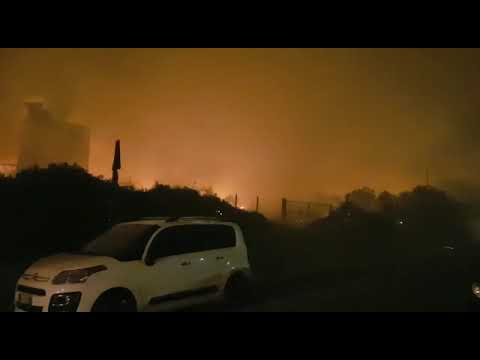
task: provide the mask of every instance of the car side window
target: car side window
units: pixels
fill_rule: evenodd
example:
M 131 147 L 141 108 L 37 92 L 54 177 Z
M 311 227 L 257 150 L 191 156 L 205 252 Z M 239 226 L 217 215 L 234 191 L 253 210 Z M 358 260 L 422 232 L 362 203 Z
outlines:
M 152 242 L 149 252 L 148 258 L 153 261 L 165 257 L 198 252 L 204 250 L 204 245 L 197 227 L 193 225 L 183 225 L 177 226 L 169 227 L 159 232 Z
M 233 227 L 226 225 L 211 225 L 207 226 L 204 226 L 203 235 L 203 241 L 205 245 L 205 250 L 211 250 L 229 248 L 236 246 L 236 236 Z
M 152 261 L 165 257 L 212 250 L 233 247 L 236 245 L 236 238 L 234 229 L 230 226 L 222 225 L 181 225 L 167 228 L 158 233 L 153 240 L 149 250 L 148 259 Z
M 176 239 L 178 236 L 178 231 L 176 227 L 171 227 L 163 230 L 158 233 L 152 241 L 149 251 L 148 255 L 148 259 L 152 261 L 158 260 L 160 258 L 171 256 L 178 254 L 179 249 L 178 248 Z

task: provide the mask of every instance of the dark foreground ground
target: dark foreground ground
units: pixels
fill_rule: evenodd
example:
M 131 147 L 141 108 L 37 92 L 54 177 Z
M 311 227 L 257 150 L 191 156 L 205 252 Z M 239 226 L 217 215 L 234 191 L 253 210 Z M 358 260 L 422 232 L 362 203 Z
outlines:
M 256 299 L 251 304 L 235 307 L 224 305 L 201 305 L 185 310 L 198 312 L 211 311 L 227 312 L 232 311 L 255 312 L 467 312 L 472 310 L 470 304 L 470 285 L 465 282 L 446 286 L 440 281 L 421 281 L 413 280 L 408 287 L 397 284 L 386 284 L 381 281 L 375 282 L 368 278 L 344 278 L 332 276 L 328 279 L 326 274 L 323 276 L 300 279 L 291 283 L 258 289 Z
M 234 307 L 222 304 L 217 304 L 197 306 L 184 310 L 188 312 L 225 312 L 232 311 L 255 312 L 314 312 L 318 311 L 333 312 L 384 312 L 433 311 L 462 312 L 469 311 L 470 291 L 470 278 L 463 273 L 445 273 L 435 272 L 427 273 L 411 269 L 371 268 L 345 270 L 341 273 L 324 271 L 320 274 L 304 275 L 295 279 L 278 281 L 280 282 L 266 281 L 257 285 L 254 300 L 246 305 Z M 9 311 L 12 301 L 16 278 L 21 274 L 25 267 L 25 263 L 8 264 L 4 263 L 0 265 L 0 283 L 2 287 L 0 294 L 0 311 Z

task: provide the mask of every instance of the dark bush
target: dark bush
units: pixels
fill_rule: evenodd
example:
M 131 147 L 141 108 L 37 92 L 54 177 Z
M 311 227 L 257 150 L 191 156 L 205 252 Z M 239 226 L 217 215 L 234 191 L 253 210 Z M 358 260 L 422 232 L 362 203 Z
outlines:
M 41 255 L 53 252 L 73 250 L 79 248 L 107 227 L 117 222 L 152 216 L 218 216 L 223 213 L 223 218 L 236 221 L 244 225 L 248 232 L 266 223 L 265 218 L 258 214 L 244 212 L 234 208 L 227 203 L 214 196 L 202 196 L 197 191 L 186 188 L 173 188 L 163 185 L 157 185 L 149 191 L 137 190 L 133 188 L 116 188 L 109 182 L 93 176 L 80 168 L 64 165 L 52 165 L 47 169 L 33 169 L 21 172 L 15 177 L 0 177 L 0 195 L 3 203 L 0 209 L 3 248 L 1 257 L 23 256 L 27 254 Z

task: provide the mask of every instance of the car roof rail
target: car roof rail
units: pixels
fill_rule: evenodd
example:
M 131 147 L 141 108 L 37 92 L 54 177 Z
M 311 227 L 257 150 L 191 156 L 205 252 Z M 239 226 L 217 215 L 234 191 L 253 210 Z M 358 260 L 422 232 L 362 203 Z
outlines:
M 216 217 L 200 216 L 183 216 L 179 217 L 173 217 L 167 220 L 167 222 L 186 221 L 217 221 L 222 220 Z
M 154 221 L 164 221 L 168 223 L 170 222 L 185 221 L 223 221 L 223 220 L 217 217 L 211 216 L 212 217 L 204 216 L 161 216 L 157 217 L 153 216 L 154 217 L 142 217 L 141 220 Z
M 170 217 L 160 217 L 162 216 L 157 217 L 153 216 L 154 217 L 142 217 L 141 220 L 160 220 L 167 221 L 172 218 Z

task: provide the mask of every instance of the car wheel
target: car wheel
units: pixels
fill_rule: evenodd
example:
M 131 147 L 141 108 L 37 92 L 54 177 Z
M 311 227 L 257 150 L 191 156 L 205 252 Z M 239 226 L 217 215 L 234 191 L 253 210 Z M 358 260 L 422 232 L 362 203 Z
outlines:
M 92 312 L 136 312 L 137 310 L 136 302 L 132 294 L 126 291 L 110 291 L 100 296 L 92 308 Z

